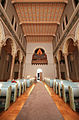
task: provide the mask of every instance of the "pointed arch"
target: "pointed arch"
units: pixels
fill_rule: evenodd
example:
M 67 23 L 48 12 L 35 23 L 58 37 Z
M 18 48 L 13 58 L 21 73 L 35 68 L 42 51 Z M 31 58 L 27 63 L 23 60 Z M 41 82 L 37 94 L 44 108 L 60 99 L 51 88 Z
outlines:
M 1 21 L 0 22 L 0 47 L 5 39 L 5 34 L 3 25 Z

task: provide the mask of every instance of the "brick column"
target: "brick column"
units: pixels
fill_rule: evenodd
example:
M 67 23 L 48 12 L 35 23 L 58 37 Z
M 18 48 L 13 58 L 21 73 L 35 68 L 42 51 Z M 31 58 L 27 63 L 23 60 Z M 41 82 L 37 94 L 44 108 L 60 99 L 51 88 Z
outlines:
M 21 60 L 19 63 L 19 70 L 18 77 L 20 80 L 21 76 Z
M 10 75 L 10 80 L 14 79 L 13 78 L 13 72 L 15 60 L 15 55 L 13 55 L 12 58 L 11 70 Z
M 69 68 L 68 63 L 67 55 L 68 54 L 64 53 L 65 62 L 67 75 L 67 79 L 70 80 L 69 72 Z
M 61 73 L 60 64 L 60 60 L 58 60 L 58 64 L 59 74 L 59 79 L 61 79 Z

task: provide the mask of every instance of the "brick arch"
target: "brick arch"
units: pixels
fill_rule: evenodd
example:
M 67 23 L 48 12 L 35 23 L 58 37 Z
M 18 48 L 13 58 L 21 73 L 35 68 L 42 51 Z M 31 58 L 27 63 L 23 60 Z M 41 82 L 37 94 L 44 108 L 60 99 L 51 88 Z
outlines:
M 64 43 L 63 47 L 62 52 L 68 54 L 68 51 L 69 41 L 72 39 L 75 44 L 75 39 L 73 35 L 71 35 L 67 37 Z
M 60 51 L 63 53 L 61 49 L 57 52 L 57 60 L 60 60 Z
M 45 52 L 46 53 L 47 52 L 46 49 L 40 46 L 36 47 L 33 51 L 34 54 L 36 49 L 37 50 L 39 48 L 43 49 Z
M 7 40 L 9 39 L 11 43 L 12 52 L 11 50 L 11 52 L 12 56 L 16 54 L 17 50 L 15 40 L 14 41 L 13 37 L 7 35 L 5 38 L 5 42 L 4 40 L 3 45 L 5 45 Z
M 5 34 L 3 25 L 1 21 L 0 22 L 0 48 L 5 40 Z
M 19 54 L 19 61 L 22 61 L 23 57 L 22 51 L 19 49 L 17 49 L 16 55 Z

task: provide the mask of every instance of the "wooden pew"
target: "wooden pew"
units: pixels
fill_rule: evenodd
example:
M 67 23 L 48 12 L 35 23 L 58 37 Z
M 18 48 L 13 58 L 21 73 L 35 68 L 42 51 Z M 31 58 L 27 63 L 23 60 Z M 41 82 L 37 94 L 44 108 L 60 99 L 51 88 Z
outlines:
M 58 84 L 61 83 L 61 80 L 56 80 L 55 85 L 55 90 L 56 94 L 59 94 Z
M 51 79 L 47 78 L 46 77 L 45 82 L 49 87 L 50 85 L 50 80 Z
M 26 91 L 27 85 L 26 86 L 27 82 L 26 79 L 21 79 L 18 81 L 24 82 L 24 91 Z
M 24 88 L 25 84 L 23 80 L 22 82 L 20 79 L 16 79 L 18 80 L 14 80 L 19 84 L 21 84 L 21 94 L 25 93 L 24 92 Z
M 0 90 L 0 96 L 1 94 L 1 88 Z
M 18 80 L 17 82 L 18 86 L 17 93 L 17 97 L 21 96 L 21 84 Z
M 14 83 L 11 83 L 12 90 L 11 91 L 11 101 L 14 102 L 15 102 L 17 98 L 17 94 L 18 84 Z
M 26 84 L 28 89 L 34 82 L 35 78 L 29 78 L 31 79 L 26 79 L 27 83 Z
M 27 85 L 26 83 L 27 87 L 28 89 L 31 85 L 30 81 L 31 83 L 30 79 L 27 79 Z
M 58 84 L 58 92 L 59 90 L 58 94 L 59 92 L 59 97 L 62 97 L 63 95 L 62 90 L 62 86 L 61 82 L 59 83 Z
M 10 105 L 11 91 L 11 86 L 3 86 L 3 84 L 1 88 L 0 86 L 1 91 L 0 98 L 0 110 L 2 111 L 3 110 L 7 110 L 8 109 Z M 0 84 L 1 84 L 1 83 L 0 82 Z
M 54 79 L 53 82 L 53 89 L 56 94 L 56 82 L 61 80 L 57 79 Z
M 19 97 L 21 95 L 21 83 L 19 81 L 16 80 L 14 80 L 15 82 L 13 82 L 13 80 L 10 81 L 8 81 L 9 83 L 14 83 L 17 84 L 19 86 L 17 87 L 17 97 Z M 16 83 L 15 82 L 16 82 Z
M 63 95 L 63 99 L 65 103 L 70 101 L 69 95 L 69 91 L 68 87 L 71 86 L 78 86 L 79 84 L 79 82 L 66 82 L 65 84 L 65 81 L 62 85 Z
M 69 86 L 68 89 L 69 87 L 69 91 L 70 103 L 70 107 L 71 107 L 73 111 L 79 111 L 79 85 L 77 86 Z
M 67 83 L 63 83 L 65 84 L 62 84 L 62 87 L 63 99 L 65 103 L 69 102 L 69 93 L 68 86 L 71 84 Z
M 59 93 L 58 91 L 60 97 L 63 97 L 63 91 L 62 87 L 63 83 L 67 83 L 71 81 L 65 80 L 61 80 L 58 84 L 58 89 Z
M 11 88 L 11 97 L 10 101 L 13 102 L 15 102 L 17 97 L 17 92 L 18 84 L 16 83 L 11 83 L 11 81 L 7 82 L 0 82 L 2 84 L 4 85 L 2 86 L 11 86 L 12 90 Z
M 53 88 L 53 85 L 54 79 L 50 79 L 50 87 Z
M 33 82 L 34 84 L 35 78 L 30 78 L 30 83 L 32 86 Z
M 50 87 L 53 88 L 53 83 L 54 79 L 44 78 L 44 82 Z

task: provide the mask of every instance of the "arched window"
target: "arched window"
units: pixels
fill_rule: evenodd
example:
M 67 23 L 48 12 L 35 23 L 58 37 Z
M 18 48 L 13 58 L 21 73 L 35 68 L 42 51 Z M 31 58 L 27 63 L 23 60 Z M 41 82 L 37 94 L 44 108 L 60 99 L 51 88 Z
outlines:
M 65 30 L 64 20 L 63 23 L 63 30 Z
M 58 33 L 58 36 L 60 40 L 60 33 Z
M 67 16 L 65 16 L 66 26 L 68 24 L 68 20 Z
M 35 50 L 33 55 L 32 58 L 32 64 L 48 64 L 47 57 L 47 56 L 45 52 L 42 48 L 39 48 Z
M 3 7 L 4 9 L 6 2 L 6 0 L 1 0 L 1 4 Z
M 12 26 L 14 23 L 14 15 L 12 18 L 11 24 L 12 22 Z
M 75 5 L 76 7 L 79 2 L 79 0 L 74 0 Z
M 17 24 L 17 23 L 15 23 L 15 30 L 16 32 Z

